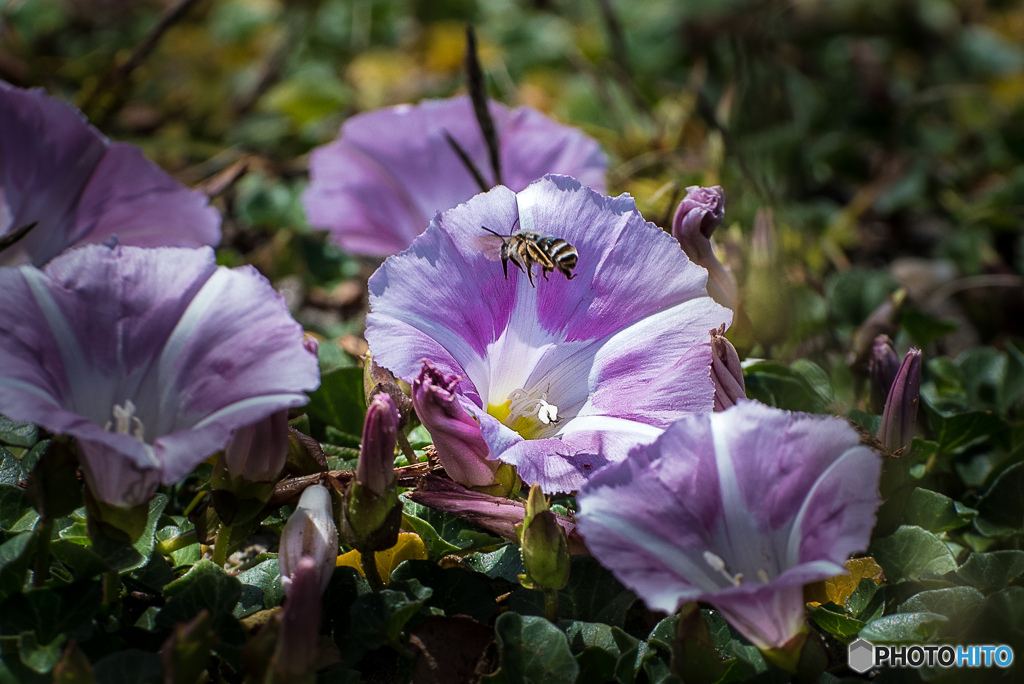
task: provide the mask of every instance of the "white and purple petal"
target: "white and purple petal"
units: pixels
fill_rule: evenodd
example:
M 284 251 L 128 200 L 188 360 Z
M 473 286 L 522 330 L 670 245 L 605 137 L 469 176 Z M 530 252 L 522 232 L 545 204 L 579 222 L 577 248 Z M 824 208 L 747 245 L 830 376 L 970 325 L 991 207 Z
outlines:
M 517 194 L 501 186 L 437 217 L 409 250 L 387 260 L 370 281 L 370 305 L 366 336 L 378 362 L 407 381 L 417 376 L 425 359 L 443 373 L 463 377 L 461 387 L 493 456 L 517 466 L 527 482 L 538 481 L 547 491 L 574 491 L 602 464 L 623 459 L 634 444 L 652 441 L 669 423 L 687 413 L 712 411 L 714 404 L 709 330 L 730 322 L 731 312 L 713 302 L 705 291 L 706 272 L 690 262 L 672 238 L 642 218 L 629 197 L 607 198 L 564 176 L 548 176 Z M 531 286 L 527 276 L 512 267 L 505 277 L 498 255 L 502 240 L 482 230 L 484 226 L 505 234 L 517 227 L 563 238 L 575 247 L 580 258 L 572 281 L 557 272 Z M 503 413 L 518 390 L 557 408 L 561 420 L 521 430 Z
M 145 248 L 92 245 L 71 250 L 40 270 L 32 266 L 0 269 L 0 382 L 0 413 L 78 438 L 86 471 L 95 492 L 108 503 L 137 503 L 147 495 L 110 482 L 134 479 L 125 472 L 137 472 L 150 495 L 156 482 L 173 483 L 184 477 L 198 462 L 224 446 L 232 432 L 283 409 L 303 404 L 319 378 L 316 357 L 304 348 L 301 328 L 289 315 L 283 302 L 267 281 L 250 267 L 232 270 L 217 267 L 211 249 Z M 109 430 L 119 411 L 127 411 L 127 430 Z
M 415 106 L 403 105 L 357 115 L 346 121 L 337 140 L 312 152 L 310 163 L 311 182 L 303 200 L 310 225 L 330 230 L 334 240 L 350 253 L 385 256 L 404 250 L 424 230 L 435 213 L 452 208 L 479 193 L 481 188 L 445 137 L 446 132 L 461 146 L 490 185 L 495 185 L 487 150 L 468 95 L 445 100 L 427 100 Z M 492 102 L 489 107 L 497 129 L 504 185 L 517 192 L 547 173 L 570 174 L 597 190 L 603 190 L 606 159 L 596 142 L 576 129 L 555 122 L 527 107 L 511 110 Z
M 802 585 L 844 573 L 843 564 L 850 554 L 866 548 L 880 499 L 877 486 L 882 464 L 876 454 L 860 444 L 858 435 L 843 419 L 784 412 L 748 400 L 717 414 L 688 416 L 673 424 L 653 444 L 637 447 L 627 460 L 600 471 L 579 493 L 579 525 L 593 554 L 652 607 L 672 613 L 683 603 L 699 599 L 717 606 L 736 628 L 762 649 L 780 648 L 803 626 Z
M 73 245 L 104 242 L 115 235 L 123 245 L 196 247 L 217 244 L 220 239 L 220 216 L 202 193 L 188 190 L 143 156 L 139 149 L 126 143 L 111 143 L 85 121 L 83 115 L 68 104 L 47 96 L 42 90 L 22 90 L 0 81 L 0 237 L 36 222 L 30 233 L 0 253 L 0 265 L 43 264 Z

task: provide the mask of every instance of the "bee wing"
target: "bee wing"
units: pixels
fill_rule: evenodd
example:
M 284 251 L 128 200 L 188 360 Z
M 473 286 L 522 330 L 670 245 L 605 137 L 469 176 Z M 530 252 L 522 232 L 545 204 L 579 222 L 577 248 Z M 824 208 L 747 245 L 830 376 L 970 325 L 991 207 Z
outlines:
M 482 254 L 487 259 L 493 261 L 500 261 L 503 241 L 500 237 L 487 233 L 483 233 L 479 236 L 471 238 L 471 244 L 475 250 Z

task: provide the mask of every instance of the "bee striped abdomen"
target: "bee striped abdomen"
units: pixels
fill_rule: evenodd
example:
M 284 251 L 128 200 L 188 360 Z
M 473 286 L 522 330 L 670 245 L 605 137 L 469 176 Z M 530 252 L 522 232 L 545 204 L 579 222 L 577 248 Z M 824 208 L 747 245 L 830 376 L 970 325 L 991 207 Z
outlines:
M 550 259 L 553 266 L 544 270 L 551 271 L 555 266 L 561 272 L 570 280 L 575 277 L 573 270 L 576 266 L 578 262 L 578 252 L 572 245 L 562 238 L 552 237 L 544 237 L 540 242 L 542 248 Z

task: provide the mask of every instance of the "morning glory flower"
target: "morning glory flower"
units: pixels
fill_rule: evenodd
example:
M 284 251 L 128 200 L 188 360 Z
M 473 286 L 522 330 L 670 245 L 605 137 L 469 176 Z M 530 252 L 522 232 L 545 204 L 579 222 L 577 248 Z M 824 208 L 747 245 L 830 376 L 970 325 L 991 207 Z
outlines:
M 0 240 L 32 224 L 37 224 L 25 236 L 0 253 L 0 266 L 31 264 L 41 266 L 70 246 L 104 242 L 116 234 L 119 244 L 149 247 L 167 246 L 194 247 L 217 244 L 220 240 L 220 216 L 202 193 L 188 190 L 143 156 L 138 147 L 125 143 L 111 143 L 85 121 L 83 114 L 68 104 L 48 96 L 41 90 L 21 90 L 0 81 Z
M 302 200 L 310 225 L 331 230 L 332 239 L 349 253 L 385 257 L 406 249 L 438 212 L 450 209 L 481 192 L 480 186 L 445 136 L 447 132 L 465 152 L 490 186 L 494 184 L 485 144 L 468 95 L 445 100 L 428 100 L 415 105 L 402 105 L 357 115 L 346 121 L 337 140 L 312 152 L 310 160 L 311 183 Z M 569 174 L 598 191 L 603 191 L 607 159 L 596 142 L 576 129 L 556 123 L 534 109 L 523 107 L 512 110 L 493 102 L 489 106 L 498 133 L 503 183 L 517 192 L 547 173 Z
M 41 270 L 30 265 L 0 271 L 0 413 L 76 438 L 86 479 L 95 496 L 110 505 L 133 506 L 149 500 L 158 485 L 179 482 L 202 460 L 225 446 L 233 432 L 287 408 L 304 404 L 319 381 L 317 358 L 303 347 L 302 331 L 268 281 L 251 267 L 229 269 L 217 266 L 212 249 L 141 248 L 89 244 L 62 254 Z
M 881 461 L 875 453 L 860 444 L 858 433 L 843 419 L 782 411 L 748 400 L 719 413 L 687 416 L 667 429 L 654 443 L 636 448 L 627 459 L 596 474 L 579 493 L 578 525 L 593 555 L 652 608 L 671 613 L 687 602 L 702 601 L 715 605 L 736 629 L 762 650 L 780 649 L 804 628 L 803 585 L 845 573 L 844 564 L 850 554 L 867 548 L 880 499 L 878 489 Z
M 547 176 L 518 194 L 500 186 L 436 217 L 408 251 L 387 260 L 369 281 L 370 301 L 366 337 L 377 362 L 414 386 L 414 402 L 424 385 L 420 375 L 426 362 L 433 385 L 443 391 L 434 401 L 445 406 L 419 416 L 429 432 L 451 433 L 455 408 L 466 412 L 457 439 L 462 443 L 475 443 L 465 431 L 478 429 L 491 457 L 515 465 L 524 481 L 539 483 L 547 492 L 576 490 L 602 464 L 622 460 L 637 442 L 652 442 L 671 422 L 688 413 L 713 411 L 714 401 L 709 330 L 731 321 L 731 313 L 706 295 L 707 271 L 691 263 L 671 236 L 642 218 L 630 197 L 607 198 L 566 176 Z M 481 227 L 507 233 L 515 227 L 563 238 L 575 247 L 579 256 L 573 280 L 556 271 L 543 278 L 536 266 L 535 287 L 521 271 L 510 267 L 506 280 L 498 253 L 503 242 Z

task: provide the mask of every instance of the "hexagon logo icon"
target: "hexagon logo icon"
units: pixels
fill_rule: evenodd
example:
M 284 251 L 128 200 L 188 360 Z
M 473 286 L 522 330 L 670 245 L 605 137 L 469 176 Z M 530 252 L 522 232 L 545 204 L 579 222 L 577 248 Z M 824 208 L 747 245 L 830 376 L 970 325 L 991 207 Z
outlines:
M 850 668 L 858 673 L 866 673 L 874 664 L 874 646 L 869 641 L 862 639 L 857 639 L 850 643 L 848 649 L 848 663 Z

